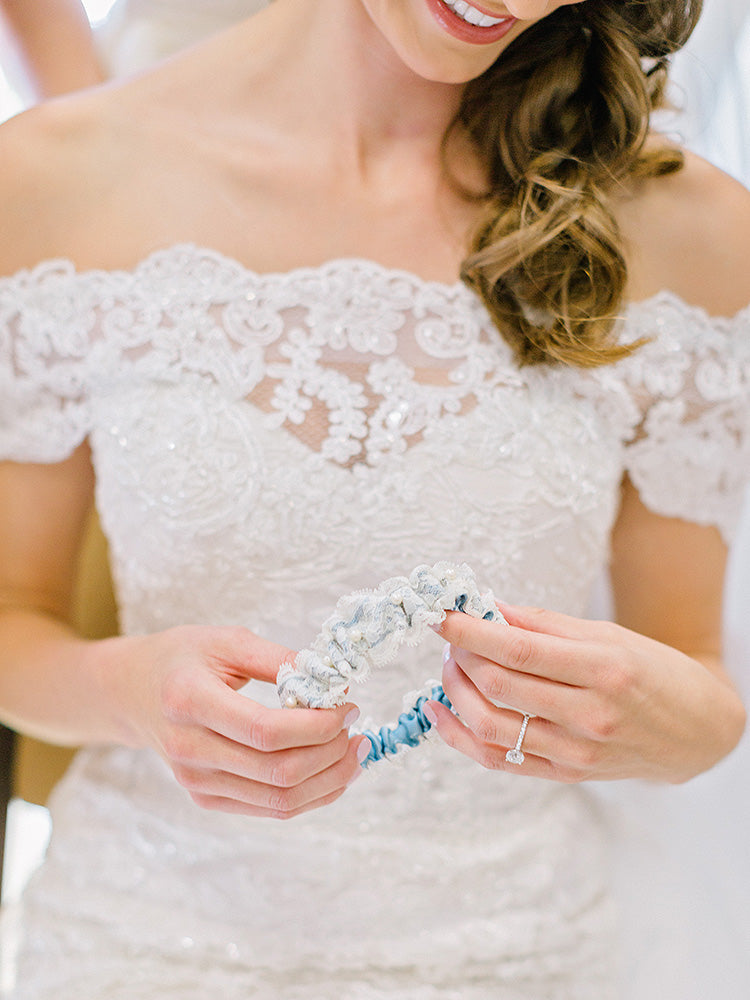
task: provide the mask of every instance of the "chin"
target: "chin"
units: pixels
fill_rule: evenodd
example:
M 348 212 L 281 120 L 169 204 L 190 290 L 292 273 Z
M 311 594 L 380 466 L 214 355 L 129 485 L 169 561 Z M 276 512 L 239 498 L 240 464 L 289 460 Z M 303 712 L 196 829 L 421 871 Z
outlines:
M 364 0 L 364 4 L 373 22 L 406 67 L 416 75 L 430 82 L 459 85 L 463 85 L 480 76 L 491 66 L 519 33 L 519 24 L 515 25 L 501 41 L 486 45 L 471 45 L 451 37 L 436 21 L 430 13 L 424 0 L 400 0 L 405 4 L 393 14 L 392 0 Z

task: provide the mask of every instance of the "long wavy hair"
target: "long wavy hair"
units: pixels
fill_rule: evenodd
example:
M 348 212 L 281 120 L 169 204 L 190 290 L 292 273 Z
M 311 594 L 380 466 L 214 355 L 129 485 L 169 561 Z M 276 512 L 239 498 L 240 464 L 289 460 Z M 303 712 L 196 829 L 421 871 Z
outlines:
M 481 203 L 480 219 L 462 268 L 462 279 L 481 296 L 502 335 L 511 343 L 521 363 L 558 362 L 590 367 L 616 361 L 634 348 L 617 344 L 612 332 L 625 296 L 628 275 L 622 239 L 612 207 L 613 196 L 634 178 L 655 177 L 680 170 L 684 160 L 680 151 L 665 140 L 647 142 L 651 111 L 662 105 L 669 55 L 684 44 L 699 18 L 703 0 L 588 0 L 553 12 L 519 36 L 488 71 L 467 86 L 459 111 L 444 139 L 445 152 L 456 129 L 469 137 L 485 166 L 489 189 L 480 193 L 462 192 Z

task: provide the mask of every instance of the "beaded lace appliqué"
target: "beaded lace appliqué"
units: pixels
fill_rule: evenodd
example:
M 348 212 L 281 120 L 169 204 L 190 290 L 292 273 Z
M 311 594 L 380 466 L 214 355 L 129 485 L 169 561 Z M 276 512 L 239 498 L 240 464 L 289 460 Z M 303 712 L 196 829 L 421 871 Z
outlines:
M 57 261 L 0 281 L 0 454 L 22 461 L 57 462 L 89 435 L 97 471 L 99 508 L 109 538 L 125 632 L 139 635 L 180 624 L 243 625 L 290 648 L 306 647 L 339 597 L 392 575 L 393 567 L 465 560 L 510 603 L 548 606 L 580 616 L 605 552 L 622 474 L 629 471 L 647 505 L 661 513 L 720 524 L 728 536 L 749 464 L 750 309 L 727 321 L 709 317 L 667 292 L 625 311 L 622 337 L 650 339 L 631 359 L 596 371 L 517 368 L 478 300 L 464 287 L 437 284 L 369 262 L 345 260 L 277 275 L 260 275 L 210 249 L 172 245 L 127 272 L 76 272 L 72 264 Z M 86 751 L 55 799 L 55 837 L 46 875 L 34 883 L 38 948 L 27 956 L 19 984 L 24 999 L 80 997 L 81 990 L 119 1000 L 143 996 L 204 1000 L 209 969 L 213 994 L 236 1000 L 310 996 L 412 996 L 414 963 L 463 1000 L 484 1000 L 506 989 L 534 997 L 609 1000 L 614 988 L 609 961 L 616 948 L 607 931 L 606 833 L 585 787 L 491 777 L 467 758 L 437 743 L 433 754 L 407 753 L 399 781 L 360 782 L 331 809 L 313 810 L 284 827 L 197 809 L 155 755 L 118 747 Z M 431 673 L 428 641 L 403 663 L 374 672 L 360 699 L 365 720 L 394 718 L 392 691 L 418 688 Z M 389 991 L 370 978 L 385 969 L 400 976 Z M 346 378 L 346 395 L 337 395 L 327 372 Z M 287 353 L 297 331 L 308 356 Z M 257 696 L 276 704 L 276 691 L 259 684 Z M 350 972 L 359 968 L 368 983 L 353 990 Z M 350 917 L 365 909 L 367 934 Z M 280 896 L 279 871 L 294 895 Z M 154 956 L 153 979 L 145 971 L 146 956 Z M 90 843 L 102 862 L 92 867 Z

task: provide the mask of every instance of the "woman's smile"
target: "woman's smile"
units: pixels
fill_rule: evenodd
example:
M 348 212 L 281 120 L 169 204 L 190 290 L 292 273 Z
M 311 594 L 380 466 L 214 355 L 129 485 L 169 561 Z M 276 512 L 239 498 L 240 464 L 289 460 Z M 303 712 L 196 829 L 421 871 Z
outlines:
M 559 8 L 580 0 L 456 0 L 360 0 L 371 20 L 409 68 L 424 79 L 447 84 L 464 84 L 482 75 L 521 33 Z
M 442 0 L 446 5 L 453 9 L 455 13 L 465 21 L 469 23 L 482 27 L 487 27 L 496 25 L 510 18 L 497 17 L 493 17 L 468 4 L 465 0 Z
M 510 16 L 497 17 L 463 0 L 426 0 L 435 17 L 444 29 L 459 40 L 476 44 L 490 44 L 498 41 L 515 25 L 517 18 Z

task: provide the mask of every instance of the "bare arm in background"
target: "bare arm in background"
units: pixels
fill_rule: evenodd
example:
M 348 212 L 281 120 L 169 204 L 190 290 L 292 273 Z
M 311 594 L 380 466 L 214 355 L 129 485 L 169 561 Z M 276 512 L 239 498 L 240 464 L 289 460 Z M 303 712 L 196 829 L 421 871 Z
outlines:
M 80 0 L 0 0 L 0 14 L 7 28 L 34 96 L 38 101 L 99 83 L 106 78 L 98 58 L 88 17 Z

